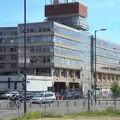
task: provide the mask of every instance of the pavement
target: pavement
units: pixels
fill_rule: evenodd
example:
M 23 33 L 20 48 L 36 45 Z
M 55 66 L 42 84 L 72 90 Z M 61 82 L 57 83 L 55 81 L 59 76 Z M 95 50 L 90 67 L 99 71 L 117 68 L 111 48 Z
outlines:
M 62 101 L 62 100 L 58 102 L 57 100 L 56 102 L 49 104 L 45 104 L 39 105 L 41 104 L 35 104 L 27 103 L 27 109 L 28 113 L 30 111 L 37 111 L 35 110 L 41 111 L 46 113 L 50 112 L 50 113 L 54 112 L 53 113 L 61 114 L 74 113 L 78 112 L 76 113 L 83 111 L 87 111 L 88 109 L 88 100 L 86 99 L 78 99 L 80 100 L 76 100 Z M 20 108 L 16 108 L 12 109 L 9 108 L 8 101 L 3 100 L 5 101 L 0 101 L 0 118 L 4 119 L 5 118 L 10 118 L 22 116 L 24 113 L 24 108 L 22 103 L 22 106 Z M 94 104 L 90 106 L 90 109 L 105 109 L 109 107 L 115 107 L 115 103 L 114 105 L 113 101 L 97 101 L 97 105 Z M 120 108 L 120 101 L 117 101 L 116 106 L 118 108 Z

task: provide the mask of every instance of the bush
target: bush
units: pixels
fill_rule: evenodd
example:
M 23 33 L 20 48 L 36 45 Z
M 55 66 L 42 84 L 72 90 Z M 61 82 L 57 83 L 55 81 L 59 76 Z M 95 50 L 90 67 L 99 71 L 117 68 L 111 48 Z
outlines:
M 53 118 L 59 118 L 63 117 L 63 115 L 51 113 L 46 113 L 48 114 L 43 113 L 42 117 Z
M 26 114 L 23 118 L 26 119 L 35 119 L 42 118 L 42 114 L 38 111 L 33 111 L 35 112 L 30 112 Z

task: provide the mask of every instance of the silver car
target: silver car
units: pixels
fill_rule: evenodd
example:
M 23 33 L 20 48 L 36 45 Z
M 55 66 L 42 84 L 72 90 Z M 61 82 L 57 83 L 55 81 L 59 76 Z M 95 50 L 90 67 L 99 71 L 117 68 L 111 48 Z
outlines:
M 41 93 L 36 93 L 32 99 L 31 100 L 32 103 L 45 103 L 54 102 L 56 99 L 56 97 L 54 93 L 52 92 L 39 92 Z

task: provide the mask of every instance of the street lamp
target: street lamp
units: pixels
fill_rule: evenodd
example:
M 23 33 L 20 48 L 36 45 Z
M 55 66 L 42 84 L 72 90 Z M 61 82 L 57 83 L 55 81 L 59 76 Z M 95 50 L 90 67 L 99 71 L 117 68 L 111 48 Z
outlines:
M 100 30 L 95 30 L 94 35 L 95 35 L 94 44 L 94 49 L 95 53 L 94 54 L 95 58 L 94 63 L 95 61 L 95 66 L 94 70 L 95 78 L 94 76 L 95 80 L 94 83 L 95 89 L 94 87 L 95 91 L 95 104 L 96 102 L 96 93 L 97 81 L 96 68 L 96 42 L 97 36 L 96 38 L 97 32 L 102 31 L 106 31 L 108 29 L 98 29 Z
M 27 111 L 26 104 L 26 80 L 27 82 L 26 78 L 27 80 L 27 74 L 26 61 L 26 51 L 27 47 L 26 34 L 26 0 L 24 0 L 24 113 L 25 115 Z

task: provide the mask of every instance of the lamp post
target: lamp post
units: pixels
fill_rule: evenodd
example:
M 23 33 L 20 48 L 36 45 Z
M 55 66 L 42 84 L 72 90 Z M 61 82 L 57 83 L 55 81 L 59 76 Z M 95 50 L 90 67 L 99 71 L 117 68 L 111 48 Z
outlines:
M 26 66 L 26 51 L 27 47 L 26 34 L 26 0 L 24 0 L 24 113 L 25 115 L 27 111 L 26 104 L 26 83 L 27 79 L 26 81 L 27 77 L 27 73 L 26 69 L 27 71 Z
M 95 104 L 96 102 L 96 93 L 97 81 L 96 68 L 96 45 L 97 33 L 99 31 L 106 31 L 108 29 L 98 29 L 100 30 L 95 30 L 94 35 L 95 35 L 94 44 L 94 53 L 95 59 L 94 57 L 95 61 L 94 59 L 95 65 L 94 72 L 95 76 L 94 79 L 95 77 L 94 83 L 95 95 Z

